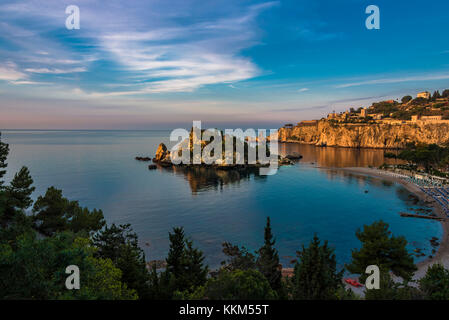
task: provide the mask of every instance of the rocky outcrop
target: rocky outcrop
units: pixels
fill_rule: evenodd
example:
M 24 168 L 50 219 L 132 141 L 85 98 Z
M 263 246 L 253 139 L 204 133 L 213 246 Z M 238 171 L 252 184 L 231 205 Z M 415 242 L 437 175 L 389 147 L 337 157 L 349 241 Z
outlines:
M 160 143 L 156 151 L 155 157 L 153 159 L 154 162 L 159 162 L 165 159 L 169 154 L 167 148 L 164 143 Z
M 413 142 L 430 144 L 434 143 L 439 144 L 449 143 L 449 124 L 443 123 L 431 123 L 427 124 L 423 123 L 391 124 L 336 124 L 325 121 L 319 121 L 316 125 L 310 126 L 298 126 L 291 128 L 283 128 L 279 129 L 279 141 L 286 142 L 292 142 L 317 145 L 318 146 L 331 146 L 361 148 L 404 148 L 407 143 Z

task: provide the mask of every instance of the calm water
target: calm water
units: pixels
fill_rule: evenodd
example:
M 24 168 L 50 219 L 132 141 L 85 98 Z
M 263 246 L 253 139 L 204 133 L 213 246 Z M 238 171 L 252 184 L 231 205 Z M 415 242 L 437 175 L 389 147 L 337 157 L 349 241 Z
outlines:
M 217 266 L 222 259 L 221 242 L 226 241 L 245 246 L 250 249 L 257 249 L 263 241 L 263 230 L 266 216 L 270 216 L 282 262 L 287 266 L 301 245 L 309 242 L 315 232 L 322 239 L 327 239 L 336 250 L 337 260 L 342 264 L 349 261 L 351 249 L 360 246 L 354 234 L 357 228 L 381 219 L 389 223 L 394 234 L 406 236 L 410 243 L 410 249 L 421 248 L 429 255 L 431 250 L 429 241 L 432 236 L 441 237 L 442 231 L 438 222 L 421 219 L 401 218 L 398 212 L 421 208 L 412 201 L 408 192 L 401 186 L 377 179 L 343 173 L 337 170 L 321 169 L 316 166 L 330 167 L 380 165 L 383 161 L 383 151 L 327 148 L 289 144 L 281 145 L 281 152 L 297 151 L 305 157 L 298 165 L 283 167 L 274 176 L 259 176 L 208 170 L 192 171 L 159 169 L 151 171 L 147 170 L 147 164 L 133 160 L 136 155 L 153 155 L 159 142 L 168 142 L 169 131 L 3 131 L 2 138 L 11 146 L 8 180 L 23 164 L 30 168 L 36 187 L 35 198 L 52 185 L 63 190 L 65 197 L 79 201 L 84 206 L 103 209 L 106 218 L 109 223 L 130 223 L 138 234 L 148 260 L 165 258 L 168 248 L 168 231 L 175 226 L 184 226 L 186 232 L 205 253 L 210 266 Z

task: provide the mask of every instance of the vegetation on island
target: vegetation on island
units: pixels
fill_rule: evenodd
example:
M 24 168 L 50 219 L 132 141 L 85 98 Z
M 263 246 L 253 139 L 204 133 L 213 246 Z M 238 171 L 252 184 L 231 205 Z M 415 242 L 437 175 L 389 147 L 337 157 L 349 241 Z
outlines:
M 360 299 L 351 290 L 347 290 L 343 281 L 343 270 L 338 270 L 334 249 L 315 236 L 309 244 L 299 248 L 292 275 L 283 276 L 270 219 L 266 223 L 263 242 L 258 250 L 252 252 L 245 248 L 228 243 L 222 244 L 226 259 L 218 270 L 210 271 L 205 262 L 205 256 L 186 235 L 183 227 L 174 228 L 169 234 L 170 247 L 162 270 L 155 265 L 148 267 L 143 250 L 139 246 L 137 236 L 129 224 L 121 225 L 107 225 L 101 210 L 84 208 L 77 202 L 65 198 L 61 190 L 51 187 L 34 202 L 31 196 L 34 190 L 34 182 L 28 169 L 23 166 L 8 185 L 4 180 L 6 172 L 9 146 L 0 140 L 0 299 L 124 299 L 128 300 L 141 299 L 323 299 L 331 300 Z M 353 251 L 351 263 L 346 266 L 347 270 L 364 278 L 366 265 L 373 264 L 380 266 L 382 273 L 380 290 L 367 290 L 365 299 L 449 299 L 449 271 L 439 264 L 429 268 L 426 275 L 412 287 L 410 278 L 416 268 L 406 248 L 407 242 L 405 238 L 392 236 L 386 223 L 379 221 L 356 232 L 362 247 Z M 69 264 L 80 267 L 81 283 L 79 290 L 69 290 L 64 286 L 68 275 L 64 272 Z M 390 273 L 400 277 L 400 281 L 393 281 Z

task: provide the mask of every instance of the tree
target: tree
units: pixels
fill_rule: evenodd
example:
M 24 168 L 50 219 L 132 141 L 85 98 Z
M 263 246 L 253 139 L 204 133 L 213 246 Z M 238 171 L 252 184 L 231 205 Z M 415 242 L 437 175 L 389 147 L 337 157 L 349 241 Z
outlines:
M 445 98 L 449 98 L 449 89 L 447 89 L 442 92 L 442 97 Z
M 420 288 L 425 295 L 427 299 L 434 300 L 449 300 L 449 270 L 445 269 L 443 265 L 439 264 L 434 264 L 428 268 L 426 274 L 419 282 Z
M 7 166 L 7 165 L 6 161 L 9 153 L 9 145 L 1 141 L 1 132 L 0 135 L 0 189 L 5 181 L 1 180 L 6 173 L 6 170 L 4 170 Z
M 282 281 L 281 271 L 281 267 L 279 261 L 279 256 L 278 251 L 274 248 L 275 242 L 272 234 L 270 222 L 270 218 L 267 216 L 267 223 L 264 232 L 264 245 L 260 248 L 258 252 L 259 256 L 257 260 L 257 266 L 259 271 L 263 274 L 270 284 L 271 288 L 276 291 L 279 292 L 282 286 L 281 279 Z
M 23 210 L 30 207 L 34 201 L 31 199 L 31 195 L 34 191 L 36 187 L 32 187 L 33 180 L 27 167 L 22 167 L 18 173 L 16 173 L 14 177 L 9 186 L 6 187 L 6 190 L 10 206 L 15 209 L 16 208 Z
M 35 223 L 37 230 L 43 234 L 49 236 L 59 231 L 70 230 L 77 232 L 83 231 L 92 232 L 100 230 L 105 224 L 104 216 L 101 210 L 96 210 L 90 211 L 86 208 L 80 207 L 78 201 L 70 201 L 62 196 L 62 191 L 50 186 L 47 190 L 44 196 L 39 196 L 34 205 L 33 210 L 34 214 L 33 219 Z
M 140 299 L 146 299 L 150 296 L 148 283 L 150 278 L 146 265 L 145 255 L 143 251 L 138 245 L 138 238 L 137 234 L 133 232 L 129 224 L 121 225 L 117 226 L 113 224 L 109 227 L 107 226 L 93 237 L 93 243 L 98 249 L 95 255 L 99 258 L 109 259 L 113 262 L 114 266 L 122 271 L 121 281 L 126 284 L 128 288 L 136 290 Z
M 302 249 L 297 252 L 298 260 L 295 266 L 292 280 L 293 286 L 293 298 L 303 300 L 328 300 L 337 298 L 337 292 L 342 285 L 343 270 L 337 271 L 335 254 L 333 249 L 329 247 L 327 241 L 320 245 L 320 241 L 316 235 L 306 249 L 303 244 Z
M 168 255 L 166 260 L 167 266 L 165 274 L 161 275 L 162 283 L 171 288 L 172 292 L 193 292 L 196 288 L 205 284 L 208 271 L 208 266 L 204 266 L 204 257 L 202 251 L 193 247 L 193 242 L 185 238 L 183 227 L 173 228 L 173 233 L 169 233 L 170 246 Z
M 208 271 L 208 266 L 204 266 L 204 260 L 205 258 L 202 252 L 198 249 L 193 247 L 193 242 L 189 240 L 186 240 L 186 255 L 187 259 L 186 268 L 186 273 L 189 278 L 189 287 L 194 288 L 204 285 L 207 279 Z
M 198 289 L 202 294 L 196 294 L 197 297 L 202 296 L 207 299 L 214 300 L 265 300 L 276 299 L 277 296 L 275 291 L 271 287 L 267 280 L 258 270 L 238 270 L 230 271 L 222 270 L 216 278 L 210 278 L 204 288 L 201 287 Z
M 5 299 L 133 299 L 137 297 L 134 291 L 128 289 L 120 280 L 121 271 L 112 265 L 111 260 L 94 258 L 92 253 L 96 250 L 91 245 L 89 239 L 78 238 L 72 233 L 68 232 L 56 234 L 54 236 L 38 240 L 34 231 L 21 235 L 17 240 L 18 247 L 14 248 L 6 243 L 0 245 L 0 298 Z M 66 277 L 65 270 L 67 266 L 74 264 L 80 268 L 81 280 L 80 290 L 67 290 L 65 286 Z
M 432 98 L 433 101 L 435 101 L 440 98 L 441 98 L 441 95 L 439 91 L 438 90 L 434 92 Z
M 414 263 L 413 258 L 406 249 L 407 243 L 406 239 L 402 236 L 394 237 L 388 229 L 388 224 L 382 221 L 377 221 L 370 225 L 364 225 L 363 230 L 357 230 L 356 235 L 363 245 L 359 250 L 352 250 L 352 263 L 346 266 L 347 270 L 352 273 L 361 275 L 361 281 L 364 282 L 367 276 L 365 273 L 366 267 L 370 265 L 377 265 L 382 270 L 387 271 L 391 271 L 397 276 L 401 277 L 405 280 L 410 280 L 413 274 L 417 269 Z
M 223 253 L 229 258 L 225 261 L 221 261 L 222 268 L 229 271 L 238 270 L 247 270 L 256 268 L 256 257 L 251 253 L 244 247 L 239 248 L 238 246 L 231 244 L 225 241 L 222 245 L 223 249 Z
M 413 99 L 412 96 L 408 95 L 404 96 L 401 100 L 401 102 L 405 104 L 406 103 L 407 103 Z

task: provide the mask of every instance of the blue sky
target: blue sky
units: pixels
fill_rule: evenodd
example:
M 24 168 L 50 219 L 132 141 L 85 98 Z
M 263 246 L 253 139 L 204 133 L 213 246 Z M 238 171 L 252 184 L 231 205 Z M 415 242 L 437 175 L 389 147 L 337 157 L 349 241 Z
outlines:
M 374 101 L 399 98 L 406 94 L 415 94 L 419 91 L 449 88 L 448 1 L 356 0 L 323 1 L 315 0 L 275 1 L 235 1 L 107 0 L 27 0 L 17 1 L 3 0 L 0 4 L 0 128 L 73 129 L 152 129 L 188 126 L 194 120 L 202 120 L 206 126 L 235 127 L 277 127 L 285 123 L 320 117 L 331 111 L 367 105 Z M 380 8 L 381 30 L 367 30 L 365 26 L 365 8 L 372 3 Z M 67 30 L 65 7 L 76 4 L 80 10 L 80 30 Z

